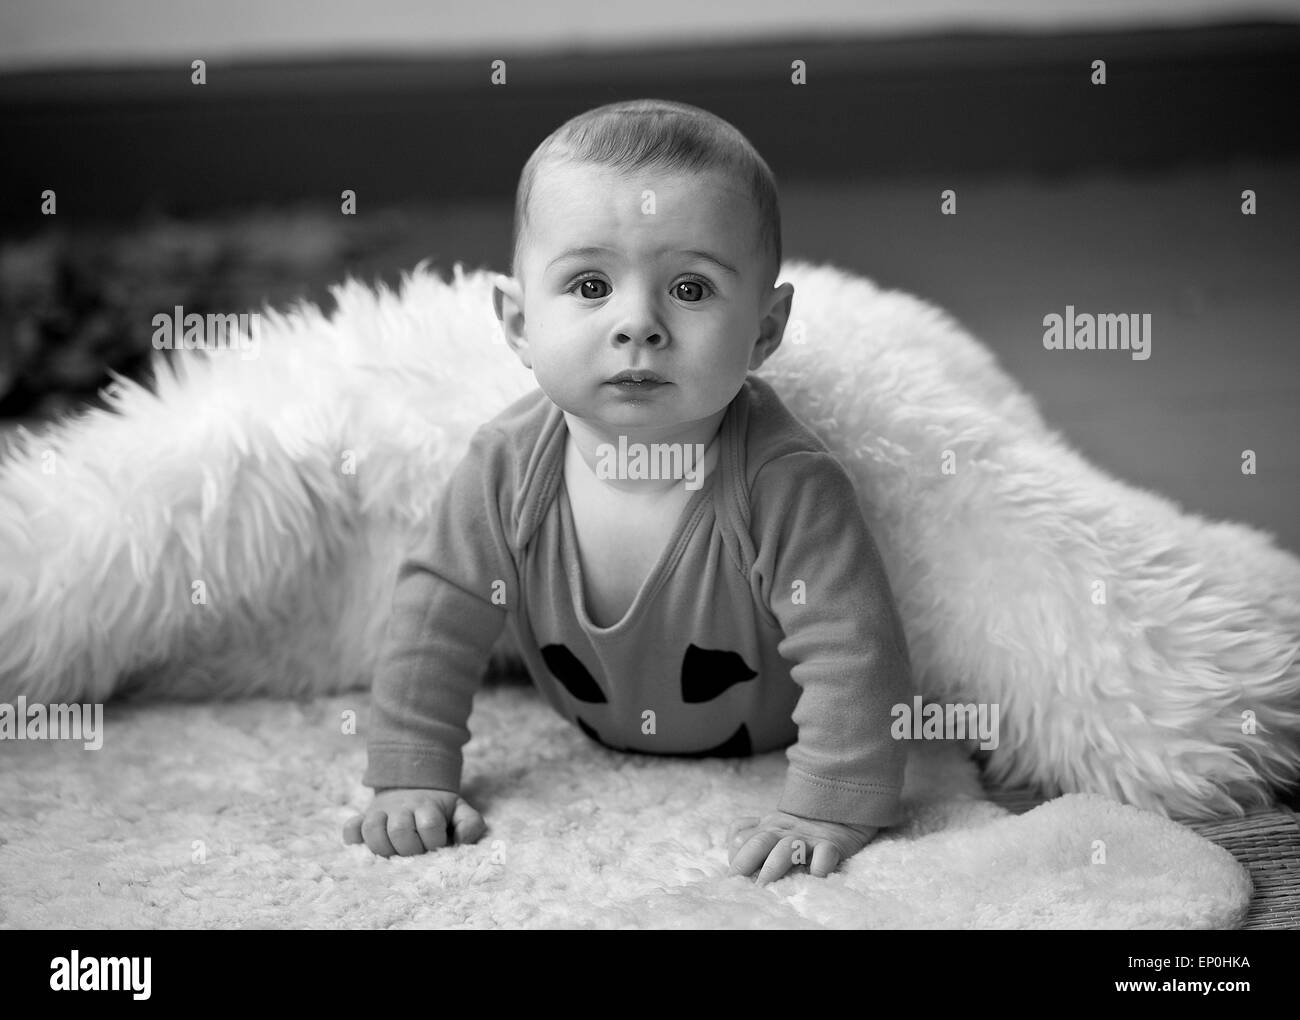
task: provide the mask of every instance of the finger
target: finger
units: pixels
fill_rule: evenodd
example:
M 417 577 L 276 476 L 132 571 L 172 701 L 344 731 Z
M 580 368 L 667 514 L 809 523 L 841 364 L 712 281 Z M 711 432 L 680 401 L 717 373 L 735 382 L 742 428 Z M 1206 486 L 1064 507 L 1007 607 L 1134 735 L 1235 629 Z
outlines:
M 440 809 L 433 807 L 421 807 L 414 812 L 414 820 L 417 834 L 425 850 L 432 851 L 447 845 L 449 841 L 446 818 Z
M 363 815 L 357 814 L 350 818 L 345 823 L 343 830 L 343 840 L 345 844 L 357 844 L 363 842 L 362 829 Z
M 757 879 L 758 885 L 764 885 L 783 877 L 793 867 L 794 844 L 798 837 L 786 836 L 779 840 L 769 853 Z
M 744 818 L 733 822 L 729 828 L 726 845 L 728 854 L 728 864 L 732 865 L 741 849 L 752 837 L 760 820 L 755 818 Z
M 485 833 L 487 828 L 486 823 L 480 812 L 461 798 L 457 803 L 452 820 L 452 826 L 457 843 L 475 843 L 480 840 Z
M 817 877 L 825 877 L 837 868 L 842 858 L 839 848 L 833 843 L 828 841 L 819 841 L 815 847 L 810 865 L 810 873 Z
M 728 846 L 738 845 L 744 842 L 740 837 L 750 830 L 756 828 L 759 823 L 760 819 L 752 816 L 738 818 L 730 824 L 726 840 Z
M 764 863 L 772 849 L 781 839 L 780 834 L 764 831 L 754 834 L 737 852 L 730 866 L 731 874 L 750 875 Z
M 736 860 L 741 851 L 749 840 L 753 838 L 752 831 L 742 832 L 736 836 L 729 850 L 728 859 L 729 869 L 734 873 L 741 873 L 736 866 Z
M 425 849 L 417 830 L 413 812 L 409 809 L 403 808 L 390 813 L 387 820 L 387 835 L 397 853 L 403 856 L 412 856 L 424 853 Z
M 387 832 L 387 814 L 382 811 L 367 812 L 362 827 L 362 833 L 366 844 L 372 852 L 380 856 L 389 857 L 395 855 L 396 851 L 390 842 Z

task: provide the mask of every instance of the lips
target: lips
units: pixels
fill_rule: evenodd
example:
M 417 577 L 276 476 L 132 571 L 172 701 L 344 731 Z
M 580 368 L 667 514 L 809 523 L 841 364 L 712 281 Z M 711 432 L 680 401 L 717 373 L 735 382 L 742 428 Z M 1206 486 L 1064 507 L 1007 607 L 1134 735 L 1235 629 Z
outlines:
M 666 380 L 656 373 L 646 370 L 625 370 L 608 379 L 608 383 L 615 384 L 659 385 L 666 383 Z

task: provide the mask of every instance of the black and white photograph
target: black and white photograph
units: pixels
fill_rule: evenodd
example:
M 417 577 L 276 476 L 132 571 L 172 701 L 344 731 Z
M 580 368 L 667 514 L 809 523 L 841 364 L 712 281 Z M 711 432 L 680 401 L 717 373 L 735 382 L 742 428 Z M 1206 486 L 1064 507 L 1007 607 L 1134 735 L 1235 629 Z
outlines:
M 0 10 L 0 928 L 42 936 L 39 953 L 4 979 L 77 1002 L 183 1002 L 163 951 L 186 955 L 186 932 L 270 930 L 289 953 L 303 931 L 447 930 L 1097 931 L 1063 995 L 1252 995 L 1283 976 L 1234 932 L 1300 929 L 1300 9 L 1292 0 L 843 0 L 617 3 L 378 0 L 9 0 Z M 944 954 L 989 951 L 965 933 Z

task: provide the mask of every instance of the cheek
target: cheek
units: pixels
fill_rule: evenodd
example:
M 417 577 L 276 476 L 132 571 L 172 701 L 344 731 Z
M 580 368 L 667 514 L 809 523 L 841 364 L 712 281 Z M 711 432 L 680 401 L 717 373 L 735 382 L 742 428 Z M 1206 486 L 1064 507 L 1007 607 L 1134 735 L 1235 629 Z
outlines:
M 574 391 L 589 370 L 589 359 L 583 357 L 578 345 L 558 344 L 549 341 L 534 349 L 533 370 L 541 386 L 549 393 L 562 394 Z
M 759 327 L 752 317 L 738 316 L 728 321 L 726 328 L 726 358 L 731 365 L 746 366 L 759 334 Z

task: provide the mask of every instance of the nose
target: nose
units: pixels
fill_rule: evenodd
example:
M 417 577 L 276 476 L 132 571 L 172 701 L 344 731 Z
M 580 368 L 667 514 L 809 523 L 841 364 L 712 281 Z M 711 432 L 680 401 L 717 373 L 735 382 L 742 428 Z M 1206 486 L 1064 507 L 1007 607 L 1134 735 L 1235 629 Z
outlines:
M 612 338 L 616 346 L 643 343 L 652 347 L 661 347 L 667 344 L 667 333 L 652 298 L 645 296 L 634 296 L 627 301 L 614 330 Z
M 653 347 L 663 347 L 666 343 L 661 332 L 650 332 L 644 336 L 644 342 L 646 346 Z M 634 343 L 637 333 L 632 333 L 620 332 L 615 336 L 616 344 L 621 346 L 627 344 Z

